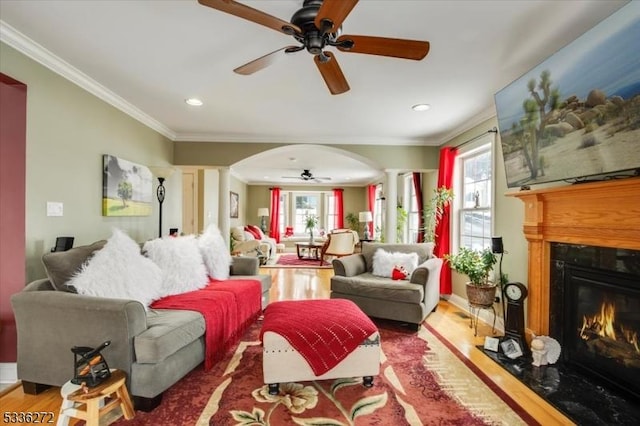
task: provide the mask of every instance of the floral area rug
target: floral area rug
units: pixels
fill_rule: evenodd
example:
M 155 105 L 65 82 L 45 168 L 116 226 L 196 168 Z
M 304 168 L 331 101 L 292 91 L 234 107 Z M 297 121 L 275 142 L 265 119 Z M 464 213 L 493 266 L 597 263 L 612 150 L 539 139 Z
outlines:
M 279 395 L 269 395 L 267 387 L 262 381 L 262 349 L 258 340 L 260 321 L 249 329 L 239 345 L 210 371 L 205 373 L 200 366 L 166 392 L 161 405 L 150 413 L 136 412 L 136 416 L 132 421 L 119 420 L 116 425 L 272 425 L 412 425 L 514 425 L 537 424 L 527 413 L 479 371 L 473 372 L 458 353 L 430 327 L 423 324 L 418 333 L 410 332 L 391 323 L 376 321 L 381 334 L 382 354 L 380 375 L 374 378 L 374 386 L 365 389 L 360 378 L 354 378 L 281 384 Z
M 297 254 L 279 254 L 275 260 L 271 261 L 261 267 L 282 268 L 282 267 L 286 268 L 288 267 L 295 268 L 313 268 L 328 269 L 333 267 L 329 261 L 324 261 L 320 265 L 320 260 L 303 258 L 302 260 L 298 258 Z M 326 258 L 329 260 L 332 258 Z

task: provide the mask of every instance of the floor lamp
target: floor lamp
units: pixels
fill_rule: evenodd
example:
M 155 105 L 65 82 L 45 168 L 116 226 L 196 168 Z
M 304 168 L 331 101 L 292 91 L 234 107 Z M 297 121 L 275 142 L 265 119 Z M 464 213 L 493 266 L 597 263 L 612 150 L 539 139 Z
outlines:
M 157 188 L 156 193 L 159 204 L 159 230 L 158 237 L 161 238 L 162 236 L 162 211 L 163 203 L 165 199 L 165 194 L 166 190 L 164 185 L 164 181 L 170 177 L 173 173 L 174 169 L 165 167 L 150 167 L 153 174 L 157 177 L 159 184 Z

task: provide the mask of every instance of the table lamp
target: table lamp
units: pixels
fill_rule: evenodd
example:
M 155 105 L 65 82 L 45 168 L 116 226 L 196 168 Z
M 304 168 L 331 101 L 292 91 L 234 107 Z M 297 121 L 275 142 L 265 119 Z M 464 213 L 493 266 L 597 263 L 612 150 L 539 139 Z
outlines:
M 363 236 L 363 240 L 370 240 L 371 236 L 369 230 L 369 223 L 373 221 L 372 212 L 370 211 L 362 211 L 364 212 L 359 212 L 359 222 L 364 223 L 365 223 Z
M 257 214 L 261 219 L 261 229 L 266 235 L 267 230 L 266 219 L 269 215 L 269 209 L 267 208 L 258 208 L 258 214 Z

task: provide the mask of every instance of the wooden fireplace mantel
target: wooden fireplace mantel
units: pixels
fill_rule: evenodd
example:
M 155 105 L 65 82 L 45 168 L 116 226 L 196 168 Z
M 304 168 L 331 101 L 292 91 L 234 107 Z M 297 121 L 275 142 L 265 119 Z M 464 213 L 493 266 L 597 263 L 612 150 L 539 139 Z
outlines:
M 528 291 L 529 289 L 527 332 L 542 335 L 549 335 L 550 253 L 550 243 L 557 242 L 572 244 L 633 249 L 640 250 L 640 177 L 570 185 L 538 190 L 523 190 L 505 195 L 519 198 L 525 205 L 523 230 L 528 243 Z

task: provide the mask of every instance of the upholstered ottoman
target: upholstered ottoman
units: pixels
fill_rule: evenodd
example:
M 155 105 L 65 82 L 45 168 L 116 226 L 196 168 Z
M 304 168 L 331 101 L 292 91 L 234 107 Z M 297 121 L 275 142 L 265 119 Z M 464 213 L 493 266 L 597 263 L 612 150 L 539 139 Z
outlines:
M 363 384 L 368 387 L 373 385 L 373 377 L 379 373 L 380 361 L 380 342 L 378 330 L 371 320 L 351 301 L 344 299 L 325 299 L 319 300 L 276 302 L 268 305 L 265 311 L 261 335 L 263 346 L 263 373 L 264 383 L 268 384 L 270 394 L 278 394 L 279 383 L 353 377 L 363 377 Z

